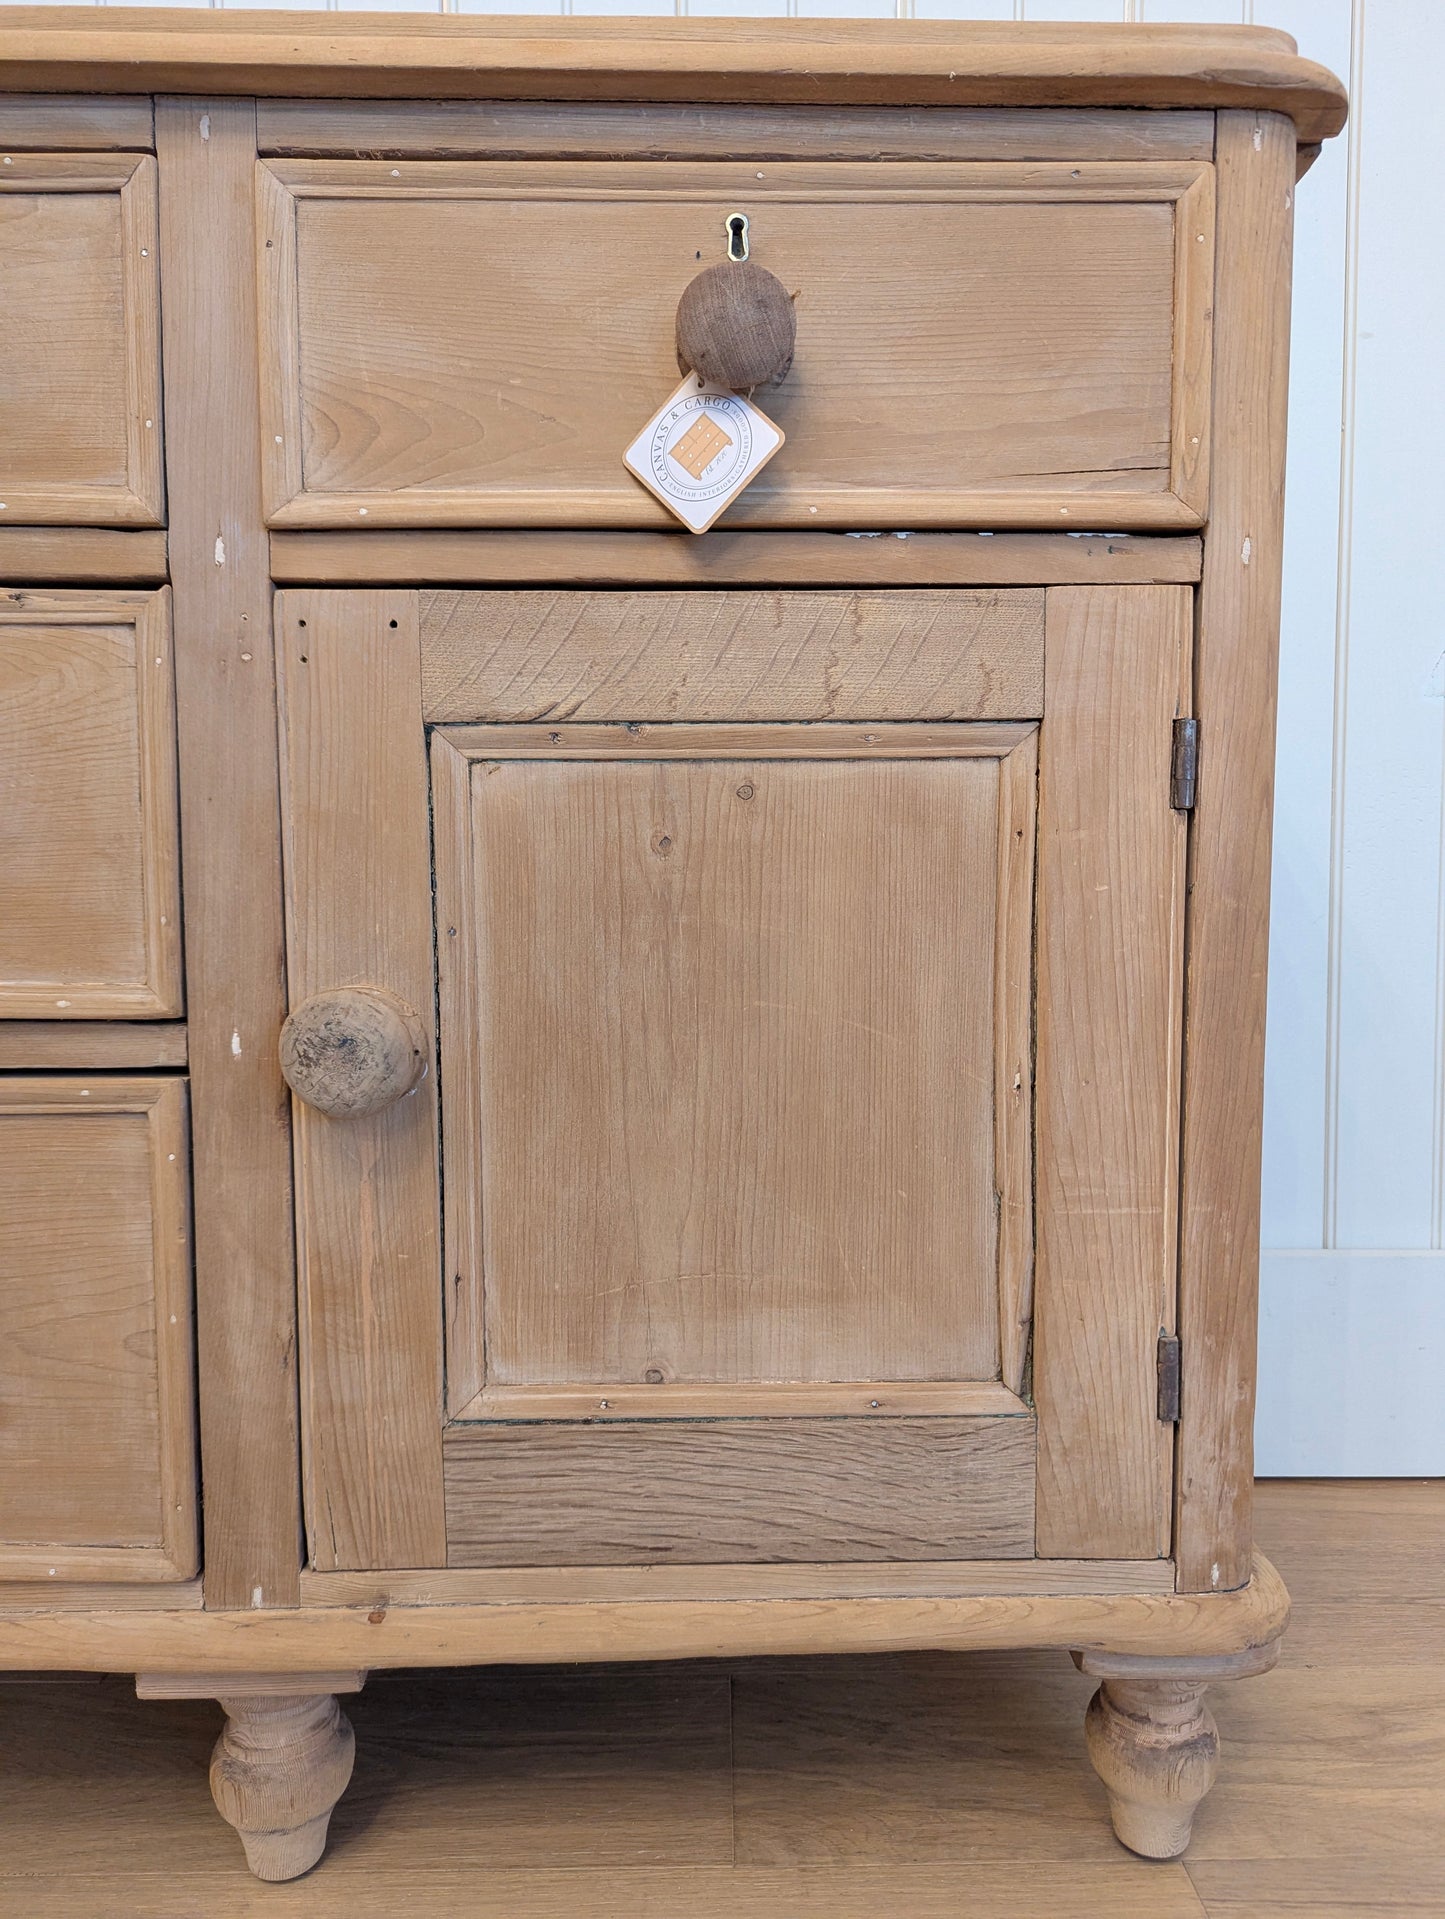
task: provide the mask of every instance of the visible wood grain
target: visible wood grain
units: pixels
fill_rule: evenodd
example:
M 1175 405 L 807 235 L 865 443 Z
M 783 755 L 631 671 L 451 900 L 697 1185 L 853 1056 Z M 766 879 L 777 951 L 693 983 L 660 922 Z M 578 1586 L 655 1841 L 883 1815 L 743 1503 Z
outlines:
M 1188 1848 L 1196 1810 L 1214 1782 L 1218 1767 L 1219 1738 L 1213 1717 L 1204 1703 L 1205 1686 L 1196 1681 L 1117 1679 L 1105 1679 L 1091 1700 L 1086 1719 L 1086 1736 L 1091 1763 L 1108 1790 L 1112 1822 L 1119 1841 L 1135 1853 L 1152 1860 L 1176 1858 Z
M 482 1390 L 454 1416 L 460 1420 L 577 1419 L 606 1423 L 622 1420 L 786 1416 L 890 1418 L 902 1416 L 1026 1416 L 1030 1410 L 1026 1403 L 997 1379 L 941 1383 L 931 1381 L 730 1383 L 725 1385 L 669 1384 L 591 1388 L 550 1385 L 495 1385 Z
M 843 1652 L 1042 1647 L 1136 1651 L 1168 1656 L 1231 1651 L 1277 1638 L 1289 1614 L 1284 1586 L 1268 1561 L 1257 1555 L 1250 1585 L 1221 1594 L 996 1594 L 954 1597 L 662 1600 L 620 1600 L 579 1605 L 511 1602 L 362 1609 L 356 1606 L 190 1611 L 161 1616 L 146 1612 L 14 1613 L 3 1617 L 6 1668 L 17 1670 L 178 1670 L 219 1673 L 474 1664 L 545 1664 L 597 1659 L 638 1660 Z
M 482 1297 L 464 1321 L 474 1353 L 485 1343 L 489 1384 L 614 1384 L 994 1379 L 998 1365 L 993 1128 L 998 763 L 955 756 L 1014 745 L 1023 728 L 510 728 L 455 729 L 446 738 L 477 755 L 470 783 L 471 922 L 439 891 L 444 974 L 458 952 L 473 984 L 448 990 L 464 1024 L 450 1032 L 447 1052 L 480 1060 L 480 1138 L 446 1124 L 448 1190 L 481 1221 L 483 1271 L 452 1269 L 452 1285 Z M 818 765 L 797 755 L 868 752 L 850 734 L 893 756 L 926 746 L 948 762 Z M 916 1009 L 900 1026 L 880 993 Z M 438 840 L 462 830 L 439 814 Z
M 1358 1843 L 1349 1855 L 1337 1858 L 1288 1856 L 1281 1859 L 1190 1859 L 1188 1878 L 1203 1902 L 1207 1919 L 1395 1919 L 1395 1915 L 1413 1915 L 1415 1919 L 1438 1919 L 1441 1907 L 1440 1887 L 1445 1881 L 1445 1851 L 1384 1848 L 1372 1832 L 1368 1849 Z M 1358 1823 L 1359 1797 L 1346 1804 L 1345 1816 Z
M 1010 1392 L 1022 1392 L 1031 1329 L 1034 1252 L 1034 918 L 1036 877 L 1035 848 L 1038 799 L 1038 734 L 1033 731 L 1001 761 L 998 793 L 995 964 L 994 1139 L 1001 1382 Z
M 306 1341 L 302 1387 L 307 1453 L 307 1520 L 311 1564 L 323 1568 L 444 1564 L 441 1451 L 441 1286 L 433 1017 L 434 985 L 426 752 L 421 713 L 419 640 L 415 594 L 316 592 L 280 595 L 277 616 L 282 718 L 289 991 L 294 1006 L 319 993 L 361 984 L 393 995 L 416 1013 L 429 1071 L 409 1096 L 377 1113 L 337 1122 L 301 1103 L 295 1110 L 301 1298 Z
M 173 1581 L 189 1579 L 196 1571 L 197 1537 L 185 1085 L 177 1079 L 7 1079 L 0 1088 L 0 1398 L 0 1578 Z
M 0 526 L 0 579 L 26 588 L 45 584 L 106 586 L 157 585 L 164 581 L 167 571 L 167 539 L 164 531 Z
M 789 293 L 776 276 L 753 260 L 724 260 L 706 267 L 684 287 L 676 314 L 676 342 L 679 371 L 697 373 L 702 379 L 740 392 L 781 382 L 792 365 L 796 340 L 796 318 Z
M 364 1670 L 311 1672 L 301 1676 L 258 1673 L 226 1675 L 225 1690 L 228 1697 L 267 1696 L 299 1690 L 352 1694 L 361 1692 L 366 1678 Z M 192 1699 L 213 1699 L 217 1696 L 214 1678 L 206 1675 L 141 1672 L 135 1676 L 136 1697 L 143 1700 Z
M 462 725 L 447 727 L 445 737 L 456 750 L 474 760 L 582 762 L 793 761 L 866 763 L 887 761 L 994 760 L 1008 755 L 1036 730 L 1027 723 L 982 722 L 970 724 L 891 722 L 846 724 L 831 722 L 798 725 L 633 723 L 635 724 L 560 723 L 556 724 Z
M 728 511 L 732 523 L 804 526 L 1191 527 L 1202 513 L 1171 493 L 1172 422 L 1204 436 L 1208 386 L 1191 377 L 1207 312 L 1208 274 L 1176 272 L 1176 202 L 1209 171 L 1197 163 L 775 163 L 767 168 L 721 164 L 301 160 L 270 161 L 261 168 L 259 244 L 263 285 L 263 448 L 273 526 L 657 526 L 666 511 L 628 476 L 616 454 L 676 383 L 673 316 L 700 260 L 715 258 L 726 215 L 743 205 L 753 217 L 753 259 L 797 295 L 798 361 L 768 404 L 790 446 Z M 883 363 L 889 367 L 887 432 L 855 400 Z M 535 341 L 566 338 L 567 356 L 538 362 Z M 606 383 L 577 379 L 585 367 L 607 367 Z
M 0 455 L 0 511 L 8 523 L 160 525 L 164 516 L 160 405 L 159 258 L 156 218 L 156 163 L 149 155 L 17 153 L 0 170 L 0 331 L 7 343 L 6 433 Z
M 415 101 L 399 104 L 359 100 L 279 100 L 258 101 L 258 138 L 262 154 L 350 157 L 446 157 L 488 159 L 733 159 L 1070 160 L 1212 160 L 1214 117 L 1208 113 L 1035 109 L 932 108 L 839 112 L 826 107 L 648 106 L 532 101 Z
M 164 1016 L 182 1012 L 179 848 L 170 593 L 11 592 L 0 595 L 0 760 L 4 766 L 5 807 L 0 818 L 0 1015 L 49 1018 Z
M 967 1876 L 970 1919 L 1036 1919 L 1040 1910 L 1069 1913 L 1070 1919 L 1205 1919 L 1182 1864 L 1141 1869 L 1137 1861 L 1091 1859 L 1085 1867 L 1031 1861 L 1026 1875 L 1004 1863 L 833 1867 L 772 1870 L 688 1864 L 661 1871 L 645 1851 L 643 1866 L 496 1865 L 492 1853 L 459 1840 L 454 1864 L 439 1868 L 428 1855 L 398 1870 L 356 1867 L 353 1853 L 334 1857 L 306 1890 L 308 1919 L 387 1919 L 408 1905 L 440 1911 L 452 1900 L 473 1919 L 573 1919 L 617 1909 L 632 1919 L 673 1919 L 683 1909 L 694 1919 L 870 1919 L 885 1909 L 893 1919 L 957 1919 L 960 1876 Z M 149 1919 L 193 1919 L 198 1896 L 209 1919 L 252 1919 L 258 1910 L 254 1885 L 210 1869 L 179 1873 L 151 1868 L 128 1873 L 116 1884 Z M 95 1881 L 87 1875 L 50 1868 L 44 1880 L 24 1882 L 27 1919 L 73 1919 L 75 1895 L 88 1896 Z M 516 1820 L 530 1848 L 539 1848 L 541 1831 L 571 1839 L 574 1827 L 551 1824 L 555 1815 L 524 1800 Z M 645 1772 L 638 1766 L 641 1789 L 675 1778 L 675 1767 L 662 1763 Z M 465 1811 L 453 1815 L 459 1827 L 490 1829 L 490 1805 L 470 1819 Z M 123 1855 L 133 1821 L 118 1821 L 114 1846 Z M 417 1800 L 430 1808 L 436 1798 L 430 1768 Z M 508 1771 L 505 1755 L 483 1769 L 489 1782 Z M 429 1756 L 432 1746 L 420 1730 L 405 1745 Z M 355 1787 L 337 1808 L 337 1831 L 342 1830 Z M 609 1830 L 606 1810 L 599 1807 L 595 1818 Z M 398 1850 L 409 1858 L 409 1841 L 398 1840 Z M 55 1887 L 66 1903 L 51 1903 Z M 567 1806 L 581 1793 L 574 1784 Z
M 287 1099 L 274 1048 L 284 1014 L 277 748 L 267 549 L 260 522 L 253 253 L 254 109 L 244 102 L 168 99 L 157 110 L 157 136 L 167 277 L 164 330 L 166 384 L 176 419 L 167 443 L 171 499 L 187 967 L 194 1009 L 189 1024 L 193 1084 L 197 1317 L 206 1508 L 206 1591 L 209 1604 L 294 1605 L 300 1554 L 294 1248 Z
M 1170 1562 L 1002 1560 L 695 1566 L 666 1563 L 627 1567 L 526 1567 L 371 1573 L 302 1573 L 303 1604 L 385 1610 L 393 1606 L 476 1604 L 496 1601 L 561 1602 L 579 1605 L 623 1599 L 714 1599 L 939 1596 L 1174 1592 Z
M 1182 587 L 1055 588 L 1049 596 L 1046 648 L 1046 717 L 1041 736 L 1039 831 L 1037 1129 L 1037 1245 L 1033 1378 L 1040 1423 L 1038 1535 L 1042 1555 L 1137 1557 L 1168 1553 L 1173 1435 L 1157 1418 L 1156 1342 L 1174 1318 L 1180 974 L 1184 901 L 1185 821 L 1168 805 L 1172 720 L 1181 709 L 1189 658 L 1192 596 Z
M 937 1419 L 876 1422 L 781 1419 L 695 1423 L 452 1425 L 445 1441 L 447 1562 L 450 1567 L 547 1564 L 624 1566 L 657 1562 L 741 1564 L 782 1561 L 1032 1557 L 1035 1438 L 1031 1419 Z
M 144 96 L 106 98 L 82 93 L 67 95 L 45 94 L 0 96 L 0 150 L 12 153 L 23 149 L 60 150 L 152 150 L 154 143 L 152 100 Z
M 412 1091 L 429 1066 L 432 1049 L 430 1033 L 417 1014 L 391 995 L 369 987 L 352 987 L 310 995 L 293 1010 L 283 1027 L 280 1044 L 282 1071 L 296 1096 L 329 1117 L 338 1119 L 371 1116 Z
M 714 528 L 705 540 L 662 532 L 546 531 L 275 532 L 271 536 L 271 565 L 277 582 L 296 584 L 392 584 L 398 582 L 441 585 L 672 586 L 894 587 L 1191 581 L 1199 578 L 1202 550 L 1199 536 L 990 533 L 750 533 Z
M 141 1022 L 0 1020 L 0 1070 L 79 1068 L 83 1070 L 148 1067 L 184 1067 L 187 1062 L 187 1030 L 183 1023 L 155 1024 Z
M 263 14 L 177 17 L 165 9 L 137 9 L 97 27 L 62 8 L 16 8 L 0 57 L 0 80 L 13 89 L 195 91 L 321 97 L 770 102 L 837 105 L 1268 108 L 1294 117 L 1302 143 L 1333 136 L 1344 123 L 1345 91 L 1333 74 L 1299 56 L 1289 35 L 1261 28 L 1156 25 L 1111 32 L 1065 22 L 1016 26 L 995 22 L 913 21 L 902 35 L 892 21 L 836 19 L 734 21 L 549 18 L 543 30 L 508 19 L 424 16 L 380 24 L 369 15 L 339 16 L 298 36 L 286 21 Z
M 184 1609 L 200 1610 L 203 1603 L 201 1579 L 147 1585 L 115 1580 L 52 1579 L 48 1577 L 29 1581 L 0 1580 L 0 1614 L 41 1611 L 52 1612 L 73 1610 L 88 1612 L 147 1610 L 172 1613 Z M 5 1676 L 0 1674 L 0 1684 L 5 1683 Z
M 1215 451 L 1211 529 L 1200 592 L 1194 702 L 1204 744 L 1191 839 L 1183 1119 L 1179 1304 L 1184 1376 L 1178 1463 L 1176 1530 L 1181 1585 L 1201 1590 L 1235 1585 L 1250 1555 L 1264 1037 L 1279 597 L 1281 570 L 1294 146 L 1289 123 L 1277 115 L 1223 116 L 1219 131 L 1219 224 L 1214 371 L 1220 439 Z
M 1215 258 L 1215 170 L 1202 168 L 1194 182 L 1175 204 L 1174 303 L 1176 319 L 1170 443 L 1170 490 L 1204 517 L 1208 511 L 1211 429 L 1213 291 Z
M 864 719 L 1024 719 L 1043 712 L 1043 593 L 1020 592 L 726 593 L 424 593 L 421 597 L 423 709 L 428 722 L 498 720 L 753 721 Z
M 220 1695 L 228 1719 L 213 1752 L 210 1768 L 211 1792 L 219 1813 L 240 1834 L 250 1872 L 265 1882 L 294 1880 L 315 1865 L 325 1848 L 332 1810 L 351 1777 L 356 1743 L 350 1722 L 331 1693 L 283 1691 L 262 1695 L 249 1688 Z
M 1385 1608 L 1445 1602 L 1445 1561 L 1436 1549 L 1445 1528 L 1445 1479 L 1405 1481 L 1335 1480 L 1304 1482 L 1261 1481 L 1256 1484 L 1257 1531 L 1285 1566 L 1306 1618 L 1317 1614 L 1323 1606 L 1352 1602 L 1371 1615 L 1383 1616 Z M 1338 1575 L 1338 1561 L 1347 1554 L 1354 1562 L 1346 1591 Z
M 358 1730 L 357 1773 L 335 1816 L 331 1857 L 304 1894 L 317 1919 L 391 1919 L 400 1910 L 479 1913 L 486 1919 L 573 1919 L 617 1910 L 648 1919 L 958 1919 L 962 1895 L 971 1919 L 1234 1919 L 1438 1919 L 1445 1855 L 1433 1838 L 1445 1805 L 1445 1685 L 1439 1661 L 1445 1483 L 1261 1483 L 1256 1520 L 1298 1598 L 1279 1672 L 1210 1694 L 1226 1752 L 1219 1782 L 1201 1810 L 1188 1866 L 1142 1866 L 1114 1844 L 1077 1730 L 1088 1686 L 1059 1654 L 917 1655 L 686 1665 L 417 1672 L 374 1678 L 350 1711 Z M 117 1910 L 162 1919 L 255 1919 L 259 1899 L 200 1785 L 216 1713 L 203 1703 L 138 1703 L 124 1678 L 47 1679 L 42 1686 L 0 1677 L 5 1709 L 6 1856 L 0 1871 L 0 1905 L 30 1919 L 109 1919 Z M 460 1598 L 466 1581 L 508 1590 L 567 1574 L 485 1573 L 306 1576 L 350 1595 L 362 1615 L 404 1598 L 396 1581 L 433 1579 Z M 717 1582 L 718 1568 L 586 1574 L 592 1581 Z M 1044 1570 L 1015 1563 L 974 1570 L 1015 1579 Z M 756 1568 L 750 1579 L 795 1580 L 803 1568 Z

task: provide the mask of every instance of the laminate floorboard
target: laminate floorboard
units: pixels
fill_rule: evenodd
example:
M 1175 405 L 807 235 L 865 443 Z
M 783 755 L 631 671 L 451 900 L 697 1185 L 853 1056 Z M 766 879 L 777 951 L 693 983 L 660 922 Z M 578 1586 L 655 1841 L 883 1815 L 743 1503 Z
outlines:
M 1081 1715 L 1091 1687 L 1061 1654 L 910 1656 L 378 1675 L 348 1707 L 359 1732 L 356 1776 L 337 1809 L 326 1861 L 293 1885 L 263 1886 L 246 1873 L 237 1841 L 212 1810 L 205 1772 L 220 1713 L 209 1701 L 139 1703 L 125 1679 L 0 1680 L 0 1919 L 665 1919 L 1375 1919 L 1445 1917 L 1445 1482 L 1262 1484 L 1257 1532 L 1294 1592 L 1297 1611 L 1279 1671 L 1211 1694 L 1225 1747 L 1220 1782 L 1201 1809 L 1187 1862 L 1151 1866 L 1116 1845 L 1082 1742 Z

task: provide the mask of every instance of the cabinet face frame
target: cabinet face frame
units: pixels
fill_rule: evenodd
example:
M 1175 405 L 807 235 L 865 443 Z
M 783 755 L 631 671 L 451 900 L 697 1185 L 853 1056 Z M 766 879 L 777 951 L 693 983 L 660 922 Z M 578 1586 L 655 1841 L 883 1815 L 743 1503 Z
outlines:
M 183 1012 L 179 823 L 170 589 L 153 592 L 13 591 L 0 596 L 0 649 L 8 629 L 53 627 L 59 632 L 90 627 L 129 628 L 132 634 L 139 869 L 135 909 L 145 958 L 141 978 L 114 980 L 61 977 L 0 982 L 0 1019 L 163 1019 Z M 64 873 L 63 845 L 57 847 L 57 867 Z M 57 832 L 64 833 L 64 816 L 57 817 Z
M 188 1110 L 186 1081 L 178 1077 L 73 1074 L 63 1077 L 0 1077 L 0 1116 L 72 1118 L 81 1127 L 97 1115 L 143 1115 L 147 1130 L 157 1413 L 158 1543 L 154 1545 L 0 1545 L 0 1580 L 170 1583 L 188 1580 L 197 1571 L 199 1531 L 189 1200 Z M 64 1504 L 64 1487 L 56 1489 L 56 1503 Z
M 404 160 L 399 163 L 331 158 L 265 160 L 258 165 L 257 276 L 260 292 L 261 452 L 267 524 L 274 528 L 615 527 L 664 525 L 667 513 L 615 465 L 557 485 L 468 482 L 329 490 L 306 482 L 302 363 L 319 343 L 303 343 L 298 219 L 305 204 L 494 203 L 510 207 L 545 202 L 581 205 L 675 206 L 691 201 L 805 207 L 834 210 L 861 207 L 904 217 L 910 206 L 1161 204 L 1173 219 L 1171 310 L 1158 316 L 1170 339 L 1167 438 L 1161 489 L 1110 485 L 1095 471 L 1091 484 L 1034 491 L 1017 485 L 916 485 L 760 482 L 732 509 L 730 523 L 806 527 L 1120 527 L 1177 531 L 1202 525 L 1207 505 L 1214 223 L 1214 168 L 1205 162 L 963 163 L 837 162 L 676 166 L 665 162 L 485 162 Z M 652 395 L 638 395 L 644 418 Z
M 160 279 L 156 160 L 149 154 L 61 154 L 17 153 L 0 171 L 0 194 L 37 195 L 103 194 L 117 196 L 121 254 L 121 339 L 116 344 L 123 358 L 125 483 L 0 482 L 6 525 L 32 523 L 65 526 L 162 526 L 164 505 L 159 326 Z

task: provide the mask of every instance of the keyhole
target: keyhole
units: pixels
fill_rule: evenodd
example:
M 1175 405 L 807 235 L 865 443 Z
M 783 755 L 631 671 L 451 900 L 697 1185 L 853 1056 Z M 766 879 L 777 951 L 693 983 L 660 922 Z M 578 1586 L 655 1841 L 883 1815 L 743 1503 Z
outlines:
M 736 213 L 728 217 L 726 224 L 728 258 L 735 262 L 743 262 L 749 258 L 749 219 L 745 214 Z

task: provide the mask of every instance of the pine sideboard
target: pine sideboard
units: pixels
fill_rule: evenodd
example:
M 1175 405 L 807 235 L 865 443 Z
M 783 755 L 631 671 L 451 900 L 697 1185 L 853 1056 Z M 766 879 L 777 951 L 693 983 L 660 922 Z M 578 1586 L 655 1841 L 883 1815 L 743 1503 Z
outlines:
M 1292 208 L 1298 174 L 1345 117 L 1340 84 L 1267 29 L 444 17 L 6 8 L 0 55 L 0 1667 L 133 1673 L 142 1697 L 214 1696 L 226 1710 L 211 1785 L 261 1878 L 291 1878 L 317 1862 L 354 1748 L 340 1700 L 376 1668 L 908 1649 L 1058 1648 L 1099 1679 L 1086 1736 L 1125 1845 L 1176 1855 L 1217 1764 L 1205 1687 L 1272 1664 L 1288 1599 L 1250 1532 L 1262 1057 Z M 796 360 L 763 404 L 786 443 L 710 533 L 685 533 L 622 465 L 622 451 L 676 384 L 675 309 L 739 216 L 794 304 Z

